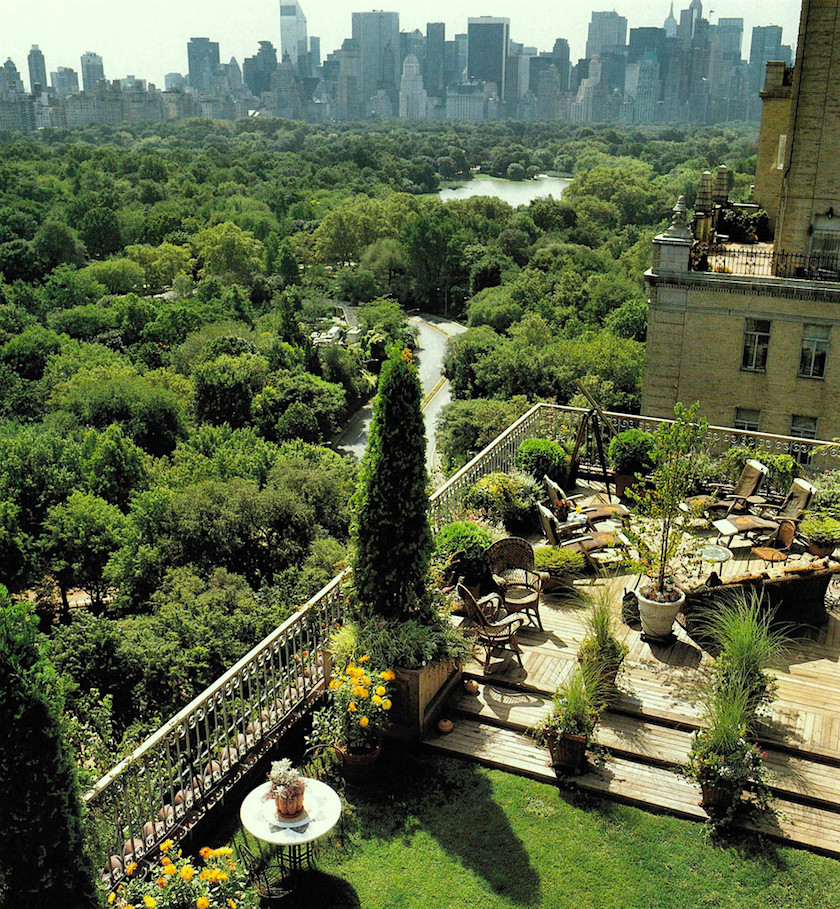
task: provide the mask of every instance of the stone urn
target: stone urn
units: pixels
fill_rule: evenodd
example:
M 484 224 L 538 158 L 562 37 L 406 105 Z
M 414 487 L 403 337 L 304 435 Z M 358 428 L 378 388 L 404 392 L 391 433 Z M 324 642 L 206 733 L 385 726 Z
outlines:
M 646 640 L 665 642 L 671 638 L 673 626 L 677 615 L 685 602 L 685 594 L 681 591 L 671 591 L 672 595 L 679 594 L 677 599 L 659 601 L 646 597 L 640 588 L 635 591 L 639 606 L 639 611 L 643 637 Z

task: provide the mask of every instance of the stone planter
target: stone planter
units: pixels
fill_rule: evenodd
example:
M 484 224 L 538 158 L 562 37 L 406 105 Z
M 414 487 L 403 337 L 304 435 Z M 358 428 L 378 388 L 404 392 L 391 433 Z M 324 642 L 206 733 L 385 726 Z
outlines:
M 661 602 L 648 599 L 637 588 L 635 592 L 639 605 L 640 620 L 644 639 L 662 642 L 668 641 L 671 637 L 674 622 L 685 601 L 685 594 L 680 592 L 678 600 Z
M 552 766 L 557 770 L 572 773 L 580 773 L 584 763 L 588 739 L 587 735 L 578 735 L 567 733 L 558 735 L 550 735 L 548 742 L 548 747 Z
M 461 679 L 461 670 L 448 661 L 439 661 L 428 665 L 418 670 L 395 668 L 396 677 L 392 685 L 391 699 L 393 703 L 389 727 L 384 731 L 387 737 L 418 745 L 440 716 L 445 700 Z

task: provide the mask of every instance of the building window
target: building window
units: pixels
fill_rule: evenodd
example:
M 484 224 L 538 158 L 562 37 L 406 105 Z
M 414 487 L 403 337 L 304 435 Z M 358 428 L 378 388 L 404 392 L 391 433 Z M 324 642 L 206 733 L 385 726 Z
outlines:
M 823 378 L 825 374 L 825 365 L 828 347 L 830 327 L 825 325 L 805 324 L 803 330 L 802 345 L 798 375 L 802 377 L 815 378 Z
M 745 319 L 744 347 L 741 368 L 743 370 L 764 372 L 766 368 L 768 347 L 769 346 L 771 321 L 767 320 Z
M 790 435 L 797 438 L 810 439 L 817 439 L 817 418 L 797 415 L 792 415 Z M 809 448 L 805 450 L 792 452 L 794 458 L 801 464 L 809 464 L 811 459 L 811 450 Z
M 733 425 L 736 429 L 756 432 L 760 430 L 760 410 L 738 407 L 735 411 L 735 416 Z

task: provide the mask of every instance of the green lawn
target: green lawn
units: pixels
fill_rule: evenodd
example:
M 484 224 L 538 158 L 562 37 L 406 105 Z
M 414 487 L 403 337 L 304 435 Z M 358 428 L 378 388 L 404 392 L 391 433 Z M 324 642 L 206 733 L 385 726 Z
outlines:
M 314 909 L 444 909 L 469 906 L 479 909 L 647 907 L 835 907 L 840 905 L 840 865 L 836 861 L 754 838 L 725 845 L 710 844 L 701 825 L 661 816 L 447 758 L 399 752 L 386 755 L 379 777 L 362 787 L 348 788 L 342 825 L 321 849 L 317 871 L 306 873 L 284 906 Z

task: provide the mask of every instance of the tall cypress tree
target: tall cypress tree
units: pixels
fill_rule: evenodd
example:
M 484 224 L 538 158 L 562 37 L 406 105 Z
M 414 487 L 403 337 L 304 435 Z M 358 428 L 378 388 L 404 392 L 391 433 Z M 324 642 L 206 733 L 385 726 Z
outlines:
M 418 373 L 410 350 L 392 353 L 382 367 L 366 452 L 362 460 L 359 487 L 356 497 L 354 584 L 361 606 L 386 618 L 422 617 L 428 605 L 427 589 L 429 562 L 432 550 L 432 537 L 428 521 L 428 506 L 425 427 L 421 408 L 422 394 Z
M 11 603 L 6 588 L 0 585 L 0 723 L 4 739 L 0 749 L 0 829 L 3 843 L 0 853 L 0 902 L 35 909 L 89 909 L 99 902 L 84 855 L 80 805 L 74 761 L 62 733 L 53 669 L 41 653 L 35 619 L 27 605 Z

